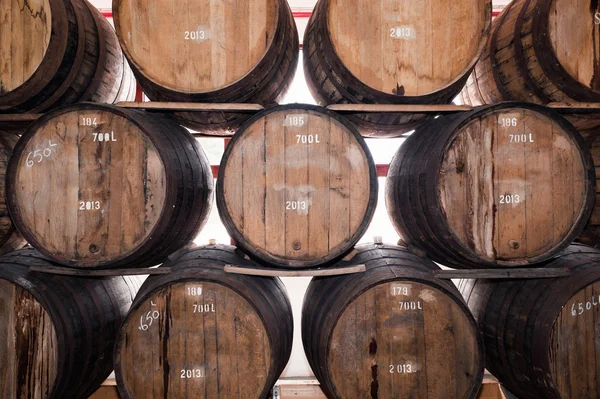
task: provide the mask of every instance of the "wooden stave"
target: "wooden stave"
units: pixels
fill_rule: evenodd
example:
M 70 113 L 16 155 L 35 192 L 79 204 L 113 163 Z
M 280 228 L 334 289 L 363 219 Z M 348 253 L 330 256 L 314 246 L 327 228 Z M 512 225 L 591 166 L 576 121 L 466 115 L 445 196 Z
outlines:
M 133 100 L 135 94 L 130 91 L 116 95 L 124 80 L 132 78 L 126 72 L 127 66 L 119 46 L 114 30 L 98 10 L 85 0 L 75 0 L 63 1 L 49 0 L 52 11 L 52 34 L 48 50 L 39 67 L 29 79 L 16 89 L 0 97 L 0 113 L 35 113 L 48 111 L 60 106 L 80 102 L 91 101 L 105 103 Z M 93 54 L 97 58 L 85 59 Z
M 491 104 L 502 101 L 525 101 L 541 104 L 547 104 L 551 102 L 600 102 L 600 93 L 585 86 L 570 75 L 558 60 L 554 52 L 548 30 L 548 20 L 550 1 L 542 0 L 518 0 L 509 4 L 494 21 L 492 28 L 493 33 L 485 50 L 461 94 L 462 103 L 473 105 Z M 495 38 L 501 30 L 514 31 L 513 36 L 520 40 L 513 40 L 514 48 L 514 64 L 507 68 L 507 64 L 499 62 L 495 56 Z M 520 87 L 523 91 L 508 90 L 502 79 L 506 75 L 518 78 L 521 83 Z M 530 36 L 533 43 L 533 52 L 523 53 L 523 38 Z M 537 83 L 531 76 L 532 67 L 537 72 L 542 72 Z M 503 23 L 512 14 L 517 14 L 515 22 Z M 533 61 L 527 62 L 527 57 L 533 57 Z
M 223 155 L 217 179 L 216 196 L 216 202 L 220 218 L 232 239 L 240 249 L 260 263 L 264 263 L 281 268 L 306 268 L 316 266 L 324 266 L 329 264 L 349 253 L 366 231 L 373 217 L 377 203 L 378 189 L 377 171 L 371 153 L 363 139 L 354 126 L 348 123 L 341 115 L 322 107 L 305 104 L 288 104 L 269 108 L 255 115 L 244 123 L 228 144 Z M 289 110 L 309 110 L 322 113 L 339 122 L 347 128 L 355 137 L 365 153 L 369 164 L 371 185 L 370 190 L 370 199 L 361 225 L 348 241 L 346 246 L 336 252 L 332 252 L 325 258 L 303 261 L 294 260 L 284 261 L 276 257 L 270 256 L 258 250 L 240 233 L 227 209 L 227 205 L 224 196 L 225 165 L 230 157 L 236 142 L 251 125 L 265 116 L 271 113 Z
M 328 0 L 319 0 L 308 22 L 303 41 L 305 49 L 304 66 L 306 81 L 311 93 L 319 105 L 364 103 L 369 104 L 446 104 L 451 102 L 462 90 L 476 64 L 479 56 L 471 60 L 465 73 L 448 86 L 435 92 L 420 96 L 400 96 L 382 92 L 366 85 L 354 76 L 336 55 L 333 45 L 329 37 L 326 20 Z M 366 136 L 387 137 L 394 137 L 413 130 L 432 118 L 430 114 L 416 114 L 357 114 L 349 116 L 350 120 L 361 128 L 361 133 Z M 481 41 L 479 55 L 483 52 L 485 45 L 484 38 L 490 34 L 491 26 L 492 4 L 488 1 L 489 16 L 485 33 Z
M 224 266 L 233 264 L 256 269 L 257 264 L 250 260 L 240 251 L 234 247 L 223 245 L 208 245 L 183 251 L 176 254 L 161 266 L 172 268 L 171 274 L 150 276 L 141 287 L 133 302 L 129 315 L 125 318 L 119 331 L 114 349 L 115 367 L 115 374 L 120 395 L 125 399 L 135 398 L 128 390 L 123 381 L 123 359 L 119 352 L 123 349 L 124 333 L 133 313 L 158 291 L 172 284 L 193 281 L 211 282 L 223 285 L 238 293 L 249 302 L 260 316 L 268 332 L 272 349 L 269 377 L 260 398 L 264 399 L 268 397 L 269 393 L 287 364 L 291 354 L 293 335 L 293 322 L 291 306 L 285 286 L 278 277 L 267 277 L 251 276 L 228 273 L 224 272 Z
M 584 140 L 569 122 L 550 109 L 536 104 L 511 102 L 502 103 L 480 107 L 465 113 L 441 117 L 426 124 L 399 149 L 391 163 L 386 184 L 386 206 L 393 225 L 407 243 L 424 249 L 434 261 L 457 268 L 490 268 L 519 266 L 518 262 L 491 262 L 482 260 L 459 244 L 453 232 L 448 229 L 445 223 L 436 223 L 445 217 L 438 203 L 436 190 L 438 183 L 437 171 L 446 149 L 446 141 L 453 138 L 455 134 L 447 134 L 452 131 L 457 132 L 470 118 L 480 116 L 489 111 L 512 107 L 533 110 L 549 117 L 568 132 L 581 150 L 587 175 L 587 189 L 588 195 L 581 216 L 568 235 L 550 251 L 545 254 L 530 259 L 526 264 L 533 265 L 544 261 L 562 251 L 575 239 L 585 226 L 593 209 L 594 199 L 595 171 L 591 155 Z M 419 189 L 403 189 L 403 187 L 418 187 L 421 179 L 427 179 L 429 183 Z M 423 209 L 430 212 L 429 216 Z M 398 175 L 398 182 L 394 182 Z
M 209 161 L 197 142 L 186 130 L 168 118 L 141 111 L 120 108 L 108 105 L 83 103 L 60 108 L 46 114 L 31 124 L 17 144 L 10 159 L 7 174 L 8 191 L 12 193 L 7 198 L 9 212 L 17 229 L 31 245 L 55 262 L 72 267 L 82 267 L 78 262 L 47 251 L 24 224 L 15 203 L 14 184 L 20 158 L 17 154 L 22 152 L 37 129 L 54 118 L 68 112 L 83 110 L 99 110 L 116 114 L 134 123 L 146 133 L 157 149 L 165 166 L 167 195 L 161 216 L 147 240 L 139 245 L 135 251 L 111 261 L 99 262 L 89 268 L 112 268 L 153 266 L 162 262 L 170 255 L 191 242 L 206 223 L 212 207 L 213 179 Z
M 356 248 L 357 252 L 351 260 L 352 263 L 366 264 L 366 272 L 358 274 L 313 278 L 305 294 L 302 311 L 302 337 L 304 349 L 309 363 L 327 397 L 339 398 L 327 368 L 327 351 L 331 335 L 339 317 L 348 305 L 360 294 L 380 284 L 397 280 L 418 282 L 440 290 L 451 298 L 465 313 L 470 320 L 480 351 L 480 364 L 478 375 L 474 376 L 470 391 L 466 393 L 465 398 L 474 398 L 477 394 L 483 378 L 483 339 L 478 333 L 478 327 L 470 312 L 457 289 L 451 282 L 437 279 L 433 273 L 438 267 L 430 261 L 412 254 L 406 247 L 375 244 L 364 244 Z
M 478 323 L 484 342 L 486 357 L 486 368 L 509 390 L 520 397 L 537 397 L 547 399 L 562 399 L 552 378 L 548 353 L 550 346 L 552 327 L 562 308 L 574 294 L 588 285 L 600 279 L 600 274 L 597 265 L 600 260 L 600 251 L 580 244 L 573 244 L 555 258 L 544 263 L 544 267 L 553 268 L 567 268 L 572 271 L 572 275 L 564 278 L 545 279 L 493 280 L 459 280 L 457 285 Z
M 236 82 L 222 89 L 204 93 L 183 93 L 166 88 L 154 83 L 141 72 L 135 61 L 123 45 L 123 50 L 136 78 L 146 95 L 153 101 L 216 103 L 257 103 L 267 107 L 278 103 L 286 93 L 292 82 L 297 66 L 299 55 L 299 40 L 298 33 L 291 9 L 287 1 L 279 0 L 279 9 L 278 26 L 271 45 L 263 57 L 251 72 Z M 187 112 L 176 112 L 172 114 L 182 125 L 209 135 L 222 136 L 230 136 L 251 116 L 244 113 L 220 112 L 201 113 Z M 119 17 L 119 8 L 120 0 L 113 0 L 113 12 L 117 35 L 122 44 Z
M 3 232 L 0 236 L 0 256 L 21 248 L 27 244 L 24 238 L 20 234 L 10 219 L 10 227 L 8 231 Z M 18 140 L 19 136 L 11 130 L 0 128 L 0 152 L 2 152 L 4 157 L 8 160 L 12 151 Z M 7 162 L 0 171 L 0 187 L 3 189 L 0 192 L 0 196 L 4 196 L 4 202 L 6 202 L 6 176 Z M 0 217 L 6 217 L 11 218 L 6 209 L 6 216 L 1 214 L 5 212 L 0 212 Z
M 600 247 L 600 225 L 598 222 L 598 218 L 600 218 L 600 197 L 598 179 L 597 181 L 594 206 L 591 217 L 582 232 L 577 236 L 576 241 L 583 244 L 596 248 Z M 600 137 L 598 128 L 586 130 L 580 129 L 579 131 L 586 143 L 592 155 L 593 161 L 597 171 L 600 166 Z M 599 119 L 592 114 L 589 120 L 590 120 L 592 124 L 596 124 L 600 123 Z M 583 118 L 577 118 L 581 115 L 572 115 L 570 120 L 574 118 L 582 120 L 583 122 L 587 121 L 586 115 L 582 115 Z M 596 172 L 596 179 L 600 178 L 600 174 Z
M 86 398 L 98 389 L 113 370 L 112 351 L 118 329 L 124 319 L 136 293 L 142 282 L 142 278 L 129 276 L 94 278 L 83 278 L 59 276 L 29 271 L 29 266 L 36 265 L 40 266 L 53 265 L 46 258 L 33 249 L 29 248 L 13 252 L 0 258 L 0 277 L 20 286 L 36 298 L 50 315 L 57 332 L 58 345 L 57 374 L 56 384 L 46 398 Z

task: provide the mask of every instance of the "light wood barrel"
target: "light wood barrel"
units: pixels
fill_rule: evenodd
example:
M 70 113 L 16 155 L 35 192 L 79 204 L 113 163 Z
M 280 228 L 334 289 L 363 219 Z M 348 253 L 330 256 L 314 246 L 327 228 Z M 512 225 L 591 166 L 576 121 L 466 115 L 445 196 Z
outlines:
M 245 259 L 244 254 L 228 246 L 215 245 L 184 251 L 162 265 L 173 269 L 168 275 L 151 276 L 142 287 L 120 331 L 115 352 L 115 374 L 122 399 L 142 398 L 147 399 L 171 397 L 176 398 L 266 398 L 290 358 L 293 333 L 292 311 L 285 288 L 279 278 L 246 276 L 223 272 L 225 265 L 256 267 L 255 263 Z
M 476 1 L 462 0 L 452 2 L 452 12 L 447 12 L 447 2 L 440 0 L 411 1 L 407 0 L 319 0 L 309 22 L 304 39 L 304 59 L 305 75 L 312 93 L 320 105 L 346 103 L 389 104 L 448 104 L 460 91 L 483 49 L 491 27 L 491 0 Z M 412 130 L 426 119 L 425 114 L 356 114 L 350 119 L 361 126 L 364 135 L 393 135 Z
M 499 379 L 502 384 L 519 398 L 545 398 L 584 399 L 600 397 L 600 390 L 596 382 L 600 375 L 600 367 L 594 354 L 598 351 L 600 329 L 597 320 L 600 303 L 600 251 L 581 245 L 572 245 L 555 259 L 543 264 L 548 268 L 568 268 L 573 273 L 566 278 L 514 280 L 462 280 L 457 284 L 479 324 L 484 341 L 486 356 L 486 368 Z
M 1 0 L 0 5 L 0 113 L 42 112 L 64 105 L 86 101 L 112 103 L 134 99 L 135 82 L 121 50 L 114 30 L 98 10 L 85 0 Z
M 495 103 L 508 100 L 532 102 L 542 104 L 553 102 L 600 102 L 600 75 L 598 68 L 598 58 L 597 37 L 600 33 L 600 7 L 596 1 L 588 0 L 579 1 L 567 0 L 515 0 L 509 4 L 494 21 L 491 38 L 481 59 L 478 63 L 461 96 L 464 103 L 475 105 Z
M 475 398 L 482 382 L 484 359 L 482 341 L 473 318 L 453 283 L 434 278 L 433 271 L 439 268 L 431 261 L 418 257 L 402 247 L 382 245 L 360 245 L 349 264 L 365 264 L 367 272 L 350 275 L 314 278 L 308 288 L 303 305 L 302 324 L 303 343 L 308 360 L 328 398 Z
M 93 268 L 137 267 L 155 265 L 194 239 L 206 220 L 212 203 L 213 178 L 207 158 L 195 139 L 183 128 L 167 118 L 105 105 L 79 104 L 52 111 L 32 124 L 17 145 L 9 163 L 8 178 L 9 190 L 8 207 L 17 227 L 30 244 L 55 261 L 74 267 Z
M 53 265 L 33 249 L 19 250 L 0 258 L 0 371 L 0 397 L 7 399 L 55 398 L 86 398 L 93 393 L 110 374 L 113 367 L 113 349 L 119 326 L 124 319 L 142 280 L 136 277 L 81 278 L 54 275 L 29 271 L 30 266 L 44 267 Z
M 505 267 L 534 264 L 546 260 L 570 244 L 583 228 L 591 213 L 595 194 L 595 174 L 591 156 L 581 137 L 571 125 L 556 113 L 539 105 L 520 103 L 505 103 L 501 105 L 482 107 L 473 111 L 436 119 L 409 137 L 395 155 L 387 178 L 386 196 L 388 212 L 397 230 L 407 244 L 419 247 L 437 262 L 458 268 Z
M 323 108 L 298 104 L 272 108 L 257 115 L 243 125 L 226 148 L 217 180 L 217 202 L 220 216 L 230 235 L 240 248 L 264 262 L 281 267 L 307 267 L 324 264 L 348 252 L 364 233 L 372 218 L 377 200 L 377 177 L 374 162 L 364 141 L 353 126 L 338 115 Z
M 298 35 L 291 11 L 286 0 L 236 0 L 224 2 L 220 0 L 180 0 L 175 7 L 171 0 L 155 0 L 149 3 L 132 0 L 113 0 L 113 8 L 116 31 L 126 56 L 130 62 L 140 84 L 150 99 L 154 101 L 221 103 L 258 103 L 264 105 L 271 105 L 279 100 L 287 90 L 295 72 L 299 53 Z M 239 113 L 210 113 L 198 114 L 182 112 L 175 114 L 182 124 L 207 134 L 229 135 L 252 115 Z
M 6 195 L 6 174 L 10 155 L 20 136 L 13 133 L 12 129 L 5 130 L 0 125 L 0 256 L 23 247 L 26 243 L 25 239 L 19 234 L 13 223 L 8 211 Z

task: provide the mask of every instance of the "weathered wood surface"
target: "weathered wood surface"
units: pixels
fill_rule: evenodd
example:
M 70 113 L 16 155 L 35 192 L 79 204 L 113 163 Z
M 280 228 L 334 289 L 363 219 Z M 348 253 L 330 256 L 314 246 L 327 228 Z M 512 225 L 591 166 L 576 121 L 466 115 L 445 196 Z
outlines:
M 67 266 L 87 268 L 144 267 L 159 264 L 168 256 L 193 240 L 207 218 L 212 202 L 213 179 L 208 160 L 195 139 L 173 121 L 146 113 L 103 105 L 79 104 L 48 113 L 31 126 L 18 144 L 9 165 L 9 208 L 17 227 L 30 244 L 52 259 Z
M 600 177 L 600 129 L 593 129 L 591 130 L 584 130 L 580 132 L 589 148 L 591 153 L 596 173 L 596 180 L 595 201 L 591 216 L 582 232 L 577 236 L 577 241 L 593 247 L 600 247 L 600 184 L 598 180 Z M 595 116 L 594 120 L 600 125 L 600 116 Z
M 330 276 L 360 273 L 366 270 L 365 265 L 358 265 L 346 267 L 338 267 L 334 268 L 330 267 L 322 269 L 296 270 L 285 270 L 270 268 L 271 269 L 257 268 L 259 269 L 239 267 L 232 265 L 228 265 L 223 269 L 228 273 L 261 276 L 286 277 L 309 277 Z
M 352 103 L 383 104 L 448 104 L 460 91 L 483 49 L 490 31 L 492 3 L 488 0 L 476 1 L 462 0 L 452 1 L 452 12 L 447 12 L 447 2 L 440 0 L 428 0 L 417 3 L 407 0 L 319 0 L 307 27 L 304 39 L 304 67 L 309 88 L 320 105 Z M 365 113 L 352 116 L 351 120 L 363 128 L 366 135 L 398 135 L 411 130 L 433 116 L 420 113 L 380 115 Z
M 483 376 L 483 361 L 482 342 L 474 320 L 453 284 L 436 278 L 433 272 L 438 268 L 433 262 L 413 255 L 404 248 L 381 245 L 358 246 L 353 262 L 366 264 L 366 273 L 343 276 L 314 278 L 309 286 L 303 307 L 302 328 L 303 343 L 310 364 L 327 396 L 332 398 L 476 398 Z
M 278 278 L 241 276 L 224 272 L 223 267 L 228 264 L 256 267 L 254 263 L 245 259 L 243 254 L 231 247 L 221 246 L 206 246 L 184 253 L 164 264 L 174 270 L 168 275 L 150 277 L 143 286 L 120 332 L 116 352 L 115 373 L 122 398 L 234 398 L 266 398 L 288 361 L 291 351 L 293 325 L 291 308 L 284 286 Z
M 26 241 L 19 233 L 14 225 L 9 213 L 7 203 L 6 175 L 9 159 L 13 149 L 19 138 L 18 136 L 11 131 L 3 131 L 3 126 L 0 124 L 0 255 L 3 255 L 14 250 L 19 249 L 26 245 Z
M 508 269 L 480 269 L 458 270 L 440 270 L 435 272 L 436 277 L 442 279 L 513 279 L 536 278 L 549 278 L 566 277 L 571 275 L 571 271 L 564 268 L 512 268 Z
M 544 261 L 570 244 L 583 228 L 591 213 L 595 194 L 595 174 L 591 156 L 581 137 L 570 124 L 553 111 L 537 105 L 520 103 L 505 103 L 500 105 L 484 107 L 454 116 L 440 117 L 411 135 L 396 154 L 388 174 L 386 195 L 388 211 L 397 230 L 407 244 L 423 249 L 435 261 L 456 268 L 517 267 Z
M 77 278 L 30 272 L 31 265 L 50 265 L 48 261 L 32 249 L 17 251 L 0 258 L 0 370 L 0 397 L 5 399 L 86 398 L 96 390 L 112 371 L 113 348 L 118 329 L 126 314 L 141 283 L 141 278 L 125 277 L 99 278 Z
M 363 235 L 372 218 L 377 200 L 377 179 L 375 166 L 366 144 L 352 125 L 338 115 L 319 107 L 298 104 L 272 108 L 256 115 L 241 128 L 226 148 L 217 182 L 217 203 L 221 219 L 234 241 L 247 252 L 272 265 L 289 268 L 318 266 L 344 255 Z
M 600 311 L 598 286 L 600 279 L 600 251 L 580 245 L 573 245 L 554 259 L 542 265 L 549 268 L 569 268 L 573 273 L 567 278 L 494 281 L 484 280 L 461 280 L 458 286 L 479 323 L 486 350 L 486 368 L 498 378 L 500 382 L 519 398 L 587 399 L 600 397 L 597 381 L 600 375 L 596 353 L 600 353 L 598 315 Z
M 113 0 L 113 8 L 116 31 L 126 56 L 130 62 L 140 84 L 150 99 L 156 101 L 223 103 L 258 103 L 266 106 L 277 102 L 287 90 L 295 72 L 299 53 L 298 33 L 289 7 L 286 0 L 236 0 L 225 2 L 218 0 L 180 0 L 175 7 L 171 0 L 156 0 L 149 3 L 132 0 Z M 249 114 L 217 112 L 202 114 L 190 112 L 179 112 L 174 115 L 186 126 L 207 134 L 230 135 L 241 123 L 249 118 Z
M 35 272 L 59 275 L 82 277 L 97 277 L 120 276 L 135 276 L 158 275 L 167 274 L 171 272 L 170 268 L 166 267 L 141 268 L 129 269 L 112 269 L 98 270 L 80 269 L 64 267 L 50 266 L 45 265 L 43 266 L 31 266 L 30 270 Z
M 217 111 L 224 112 L 244 112 L 255 113 L 264 109 L 263 105 L 255 104 L 227 103 L 228 104 L 216 103 L 194 103 L 172 102 L 153 102 L 124 102 L 117 104 L 119 107 L 130 108 L 163 111 L 188 111 L 211 112 Z
M 86 101 L 111 103 L 133 99 L 135 94 L 135 81 L 122 53 L 114 30 L 98 10 L 85 0 L 1 0 L 0 5 L 0 112 L 42 112 L 63 105 Z
M 508 5 L 494 21 L 490 41 L 461 94 L 462 102 L 471 105 L 491 104 L 503 101 L 524 101 L 542 104 L 553 103 L 600 102 L 600 70 L 599 63 L 600 51 L 598 38 L 600 34 L 600 21 L 597 17 L 600 7 L 596 1 L 586 0 L 577 1 L 573 0 L 515 0 Z

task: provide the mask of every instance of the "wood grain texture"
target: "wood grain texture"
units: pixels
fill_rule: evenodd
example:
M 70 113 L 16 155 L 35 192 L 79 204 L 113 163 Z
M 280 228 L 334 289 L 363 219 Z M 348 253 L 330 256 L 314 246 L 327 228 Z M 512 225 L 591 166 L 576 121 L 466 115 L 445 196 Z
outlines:
M 379 104 L 448 104 L 460 91 L 483 49 L 491 28 L 491 1 L 454 1 L 450 10 L 442 0 L 430 0 L 417 3 L 400 0 L 353 1 L 319 0 L 309 22 L 304 39 L 306 79 L 313 95 L 320 105 L 354 103 Z M 363 129 L 365 135 L 395 135 L 410 131 L 431 117 L 425 114 L 364 114 L 353 115 L 351 119 Z
M 117 332 L 142 281 L 139 277 L 80 278 L 51 275 L 29 271 L 30 266 L 51 265 L 48 260 L 32 249 L 26 249 L 13 252 L 0 258 L 0 360 L 0 394 L 6 399 L 33 399 L 86 398 L 96 390 L 112 371 L 112 352 Z
M 272 277 L 252 277 L 228 274 L 223 271 L 224 265 L 230 263 L 246 266 L 255 265 L 232 247 L 218 246 L 207 246 L 185 252 L 165 264 L 173 270 L 169 275 L 150 277 L 142 288 L 132 310 L 119 333 L 119 342 L 116 348 L 116 378 L 122 398 L 153 398 L 176 397 L 214 398 L 266 398 L 286 363 L 291 352 L 292 332 L 291 308 L 281 281 Z
M 234 0 L 225 2 L 217 0 L 204 0 L 200 1 L 182 0 L 175 3 L 167 0 L 154 1 L 149 4 L 133 0 L 113 0 L 113 8 L 116 31 L 126 56 L 130 62 L 140 84 L 150 99 L 154 101 L 215 103 L 258 103 L 266 106 L 277 102 L 286 91 L 296 70 L 299 48 L 297 31 L 290 8 L 285 0 Z M 251 116 L 243 113 L 229 113 L 217 112 L 202 114 L 187 112 L 180 112 L 175 115 L 184 125 L 208 134 L 229 135 Z
M 474 322 L 454 286 L 450 283 L 435 279 L 433 272 L 437 268 L 432 262 L 414 255 L 404 248 L 380 245 L 361 245 L 351 262 L 366 263 L 366 273 L 343 276 L 314 278 L 309 286 L 303 308 L 302 326 L 304 347 L 310 364 L 327 396 L 331 398 L 475 398 L 479 389 L 483 372 L 483 357 L 480 337 Z
M 591 156 L 579 134 L 560 116 L 543 108 L 514 103 L 479 109 L 457 116 L 441 118 L 417 131 L 400 149 L 390 167 L 387 184 L 388 210 L 397 230 L 408 244 L 420 246 L 435 260 L 458 268 L 507 267 L 538 263 L 565 248 L 582 229 L 591 212 L 595 190 L 595 176 Z M 437 142 L 433 147 L 428 143 Z
M 64 105 L 87 101 L 111 103 L 133 99 L 135 86 L 132 73 L 126 62 L 113 29 L 100 12 L 85 0 L 26 0 L 3 0 L 0 15 L 0 100 L 0 112 L 42 112 Z
M 364 142 L 353 127 L 331 112 L 316 107 L 294 105 L 270 109 L 257 115 L 245 124 L 229 144 L 224 155 L 217 186 L 217 202 L 221 218 L 229 232 L 241 248 L 270 264 L 286 267 L 308 267 L 326 263 L 346 253 L 363 234 L 372 217 L 377 194 L 377 183 L 373 161 Z
M 65 264 L 83 267 L 113 267 L 126 265 L 138 267 L 160 263 L 161 259 L 188 243 L 203 224 L 210 208 L 213 182 L 207 159 L 194 139 L 183 129 L 170 121 L 134 111 L 122 111 L 116 108 L 88 104 L 64 108 L 46 116 L 32 125 L 21 141 L 11 162 L 10 183 L 12 190 L 10 206 L 12 215 L 18 220 L 17 224 L 30 243 L 49 256 Z
M 0 337 L 2 345 L 0 349 L 0 364 L 3 371 L 0 381 L 0 393 L 3 398 L 10 399 L 17 398 L 30 399 L 46 398 L 48 392 L 52 391 L 56 381 L 56 374 L 58 370 L 58 354 L 56 330 L 48 313 L 38 301 L 22 287 L 9 281 L 0 279 L 0 313 L 2 320 L 0 324 Z
M 20 0 L 1 0 L 0 5 L 0 59 L 0 95 L 13 90 L 21 85 L 30 78 L 39 66 L 45 55 L 49 45 L 52 25 L 51 20 L 51 8 L 48 0 L 36 0 L 32 1 Z
M 518 0 L 507 6 L 494 22 L 490 41 L 461 95 L 463 103 L 471 105 L 491 104 L 501 101 L 525 101 L 543 104 L 551 102 L 598 102 L 600 98 L 599 65 L 600 49 L 599 45 L 600 21 L 595 16 L 600 10 L 597 2 L 589 0 Z
M 460 280 L 458 286 L 479 324 L 484 340 L 486 356 L 486 368 L 509 390 L 519 398 L 562 399 L 593 398 L 598 396 L 598 376 L 597 365 L 598 341 L 596 337 L 598 329 L 598 291 L 600 251 L 581 245 L 573 245 L 553 259 L 542 265 L 548 268 L 568 268 L 573 272 L 570 276 L 556 279 L 488 280 Z
M 3 255 L 14 250 L 19 249 L 26 245 L 25 239 L 20 235 L 15 227 L 9 214 L 7 203 L 6 174 L 11 153 L 19 138 L 19 136 L 11 131 L 3 131 L 3 125 L 0 129 L 0 255 Z

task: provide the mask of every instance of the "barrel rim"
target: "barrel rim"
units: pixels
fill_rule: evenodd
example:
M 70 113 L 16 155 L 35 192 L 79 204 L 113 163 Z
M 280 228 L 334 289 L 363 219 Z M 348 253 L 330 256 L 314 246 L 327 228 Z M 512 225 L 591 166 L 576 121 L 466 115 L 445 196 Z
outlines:
M 379 90 L 367 85 L 354 75 L 341 60 L 340 56 L 331 39 L 332 35 L 328 22 L 330 8 L 328 7 L 330 0 L 319 0 L 325 2 L 323 15 L 324 21 L 328 34 L 323 37 L 325 43 L 334 53 L 336 57 L 340 60 L 339 65 L 342 69 L 345 75 L 351 78 L 353 86 L 358 86 L 363 91 L 369 92 L 379 99 L 383 102 L 397 103 L 401 98 L 405 101 L 412 101 L 419 102 L 423 97 L 432 96 L 436 94 L 452 88 L 462 80 L 468 77 L 479 60 L 485 49 L 492 27 L 492 0 L 484 0 L 486 4 L 484 12 L 486 19 L 481 32 L 481 36 L 478 48 L 474 55 L 465 68 L 444 86 L 439 87 L 430 92 L 417 95 L 396 95 Z M 307 33 L 305 33 L 305 40 L 306 42 Z
M 199 273 L 196 277 L 183 277 L 173 280 L 167 281 L 147 291 L 142 291 L 143 286 L 138 292 L 143 292 L 143 295 L 135 298 L 128 312 L 119 329 L 116 339 L 113 353 L 114 365 L 114 372 L 118 390 L 120 395 L 124 398 L 135 398 L 130 393 L 124 381 L 123 374 L 122 359 L 126 357 L 120 355 L 124 346 L 126 326 L 131 322 L 134 313 L 140 310 L 141 306 L 160 291 L 169 288 L 173 285 L 178 284 L 184 284 L 188 282 L 205 282 L 223 286 L 233 291 L 245 300 L 254 311 L 260 320 L 268 338 L 270 347 L 273 348 L 273 340 L 266 322 L 254 303 L 245 295 L 235 287 L 216 277 L 209 274 L 202 274 L 202 270 L 205 269 L 200 262 L 197 266 L 189 267 Z M 268 382 L 270 375 L 274 376 L 276 372 L 274 362 L 270 361 L 269 368 L 269 372 L 266 377 L 265 381 Z M 264 386 L 262 394 L 264 395 L 272 388 L 268 386 Z
M 266 62 L 267 57 L 277 44 L 274 39 L 283 26 L 282 22 L 285 21 L 285 13 L 287 10 L 287 3 L 282 0 L 277 0 L 279 10 L 275 24 L 276 29 L 273 32 L 270 45 L 265 50 L 260 59 L 243 76 L 236 80 L 212 89 L 203 91 L 191 90 L 184 90 L 162 82 L 158 83 L 154 77 L 151 77 L 132 55 L 129 47 L 125 45 L 124 36 L 122 32 L 119 9 L 123 0 L 112 0 L 113 17 L 114 27 L 116 33 L 123 53 L 136 75 L 141 75 L 147 81 L 169 92 L 188 95 L 204 95 L 209 96 L 217 94 L 222 90 L 226 89 L 239 84 L 252 77 L 254 70 L 262 64 Z
M 0 113 L 9 112 L 14 108 L 25 102 L 31 96 L 31 92 L 39 93 L 45 86 L 49 84 L 58 71 L 61 65 L 65 51 L 67 47 L 69 23 L 68 19 L 67 2 L 58 0 L 47 0 L 50 6 L 50 13 L 51 35 L 43 57 L 39 65 L 30 77 L 22 82 L 19 86 L 10 91 L 0 94 Z M 18 102 L 18 104 L 10 105 L 14 102 Z M 60 57 L 54 56 L 59 53 Z M 72 7 L 68 1 L 70 7 Z
M 600 102 L 600 90 L 595 90 L 585 85 L 570 74 L 560 62 L 551 42 L 549 24 L 551 3 L 558 0 L 536 0 L 535 9 L 533 16 L 533 22 L 532 33 L 534 41 L 534 51 L 537 59 L 547 61 L 538 63 L 548 79 L 557 87 L 568 96 L 578 101 L 587 102 Z
M 432 214 L 436 219 L 446 221 L 437 226 L 446 232 L 445 236 L 450 239 L 461 248 L 460 254 L 461 258 L 466 258 L 469 263 L 473 262 L 493 268 L 514 267 L 538 263 L 551 258 L 569 246 L 585 226 L 592 212 L 595 199 L 594 190 L 596 183 L 595 169 L 590 151 L 579 133 L 563 116 L 548 108 L 538 104 L 510 101 L 478 107 L 449 123 L 445 128 L 450 133 L 442 147 L 442 154 L 446 154 L 448 149 L 462 129 L 474 119 L 482 116 L 488 113 L 510 108 L 525 109 L 542 114 L 556 123 L 565 131 L 570 134 L 570 138 L 577 145 L 586 176 L 585 180 L 586 198 L 582 206 L 576 221 L 562 240 L 554 245 L 552 249 L 543 254 L 521 260 L 497 260 L 493 261 L 480 259 L 473 251 L 461 243 L 456 234 L 449 226 L 448 217 L 443 208 L 438 188 L 440 182 L 439 175 L 445 156 L 433 161 L 434 170 L 432 178 L 432 183 L 427 189 L 432 198 L 436 200 L 435 206 L 432 210 Z
M 243 251 L 260 260 L 277 267 L 292 268 L 305 268 L 325 265 L 348 253 L 366 232 L 374 215 L 378 198 L 378 180 L 376 167 L 371 153 L 364 139 L 359 133 L 357 128 L 342 116 L 326 108 L 314 105 L 294 103 L 292 104 L 280 105 L 268 108 L 254 115 L 243 124 L 231 139 L 224 152 L 218 174 L 216 188 L 216 201 L 220 219 L 233 240 Z M 328 255 L 317 260 L 287 260 L 282 257 L 274 256 L 265 251 L 256 248 L 248 243 L 245 237 L 236 226 L 228 210 L 224 197 L 224 180 L 227 163 L 236 144 L 248 129 L 256 122 L 272 113 L 288 110 L 298 110 L 311 111 L 325 115 L 335 120 L 341 124 L 352 134 L 363 151 L 369 168 L 369 178 L 370 182 L 369 199 L 364 216 L 356 232 L 337 251 L 330 251 Z
M 483 342 L 483 338 L 480 332 L 479 327 L 473 315 L 460 294 L 451 292 L 442 286 L 433 278 L 430 280 L 426 280 L 415 278 L 398 277 L 379 280 L 363 286 L 356 294 L 345 301 L 344 305 L 335 315 L 335 321 L 327 337 L 327 347 L 325 350 L 325 359 L 327 359 L 327 365 L 329 365 L 329 355 L 331 348 L 332 336 L 340 320 L 341 316 L 346 310 L 359 296 L 372 289 L 380 285 L 398 281 L 411 281 L 429 286 L 440 291 L 453 301 L 463 312 L 471 327 L 478 351 L 477 354 L 478 360 L 475 364 L 479 363 L 477 374 L 473 376 L 473 383 L 467 391 L 467 396 L 476 394 L 482 384 L 484 371 L 485 355 L 485 348 Z M 325 371 L 329 377 L 332 386 L 335 390 L 329 367 L 326 367 Z M 403 267 L 397 263 L 396 265 L 388 265 L 391 267 Z M 335 393 L 340 396 L 336 389 Z
M 171 167 L 166 161 L 160 145 L 154 136 L 150 134 L 139 121 L 126 110 L 112 105 L 84 102 L 60 107 L 45 114 L 33 122 L 22 135 L 15 147 L 7 165 L 6 180 L 7 193 L 6 198 L 7 208 L 15 226 L 28 243 L 43 255 L 55 261 L 66 265 L 89 268 L 93 266 L 87 265 L 82 265 L 81 260 L 67 259 L 55 254 L 48 250 L 40 243 L 31 229 L 24 224 L 20 215 L 20 209 L 17 203 L 14 185 L 19 166 L 22 156 L 16 156 L 17 153 L 22 153 L 37 131 L 43 128 L 45 124 L 55 118 L 67 113 L 85 110 L 95 110 L 119 116 L 137 127 L 154 146 L 161 161 L 165 176 L 165 197 L 164 204 L 166 205 L 173 201 L 168 198 L 176 195 L 168 188 L 173 180 L 170 173 Z M 167 207 L 163 206 L 155 224 L 138 245 L 125 253 L 108 260 L 99 260 L 92 262 L 94 268 L 110 267 L 116 263 L 128 259 L 139 250 L 145 248 L 152 239 L 153 235 L 161 228 L 161 223 L 164 219 Z

